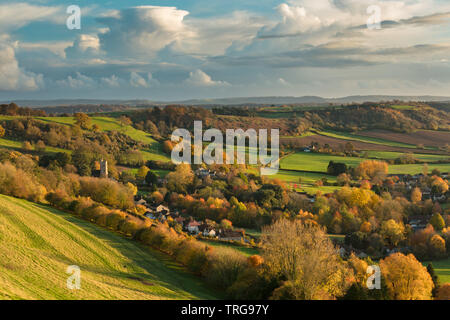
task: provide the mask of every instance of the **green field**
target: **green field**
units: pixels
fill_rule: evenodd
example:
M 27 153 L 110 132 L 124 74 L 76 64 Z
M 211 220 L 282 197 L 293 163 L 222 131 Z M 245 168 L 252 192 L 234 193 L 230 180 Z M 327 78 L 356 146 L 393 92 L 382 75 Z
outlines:
M 369 158 L 373 158 L 389 160 L 393 160 L 398 158 L 405 154 L 405 153 L 396 152 L 380 151 L 375 151 L 372 150 L 368 151 L 364 151 L 367 152 Z M 449 160 L 450 162 L 450 157 L 449 155 L 445 155 L 425 154 L 413 153 L 412 156 L 413 157 L 418 160 L 425 161 L 431 161 L 429 162 L 444 160 Z
M 347 157 L 336 156 L 324 154 L 299 152 L 299 153 L 292 154 L 282 159 L 280 165 L 282 169 L 290 170 L 307 171 L 322 172 L 326 173 L 329 162 L 330 161 L 345 163 L 349 166 L 356 167 L 361 162 L 367 160 L 363 158 Z M 422 173 L 424 165 L 422 164 L 407 164 L 403 165 L 389 165 L 389 174 L 415 174 Z M 428 169 L 431 174 L 432 169 L 437 169 L 443 172 L 450 172 L 450 163 L 438 164 L 428 163 Z M 433 155 L 423 155 L 424 157 Z
M 65 213 L 26 201 L 0 195 L 0 299 L 214 299 L 218 296 L 206 288 L 198 278 L 190 274 L 163 254 L 151 250 L 146 247 Z M 81 290 L 68 290 L 66 283 L 68 276 L 65 271 L 69 265 L 78 265 L 81 270 Z
M 212 247 L 223 247 L 230 248 L 239 252 L 247 256 L 249 256 L 259 254 L 259 250 L 255 248 L 251 247 L 242 246 L 236 245 L 230 243 L 215 241 L 211 241 L 202 239 L 198 239 L 201 241 L 205 243 L 206 243 Z
M 131 126 L 122 126 L 118 120 L 118 119 L 106 117 L 91 117 L 91 123 L 96 124 L 104 131 L 118 131 L 123 133 L 127 135 L 133 139 L 144 143 L 150 146 L 148 149 L 140 150 L 143 155 L 145 160 L 165 161 L 164 162 L 170 161 L 170 159 L 167 155 L 163 153 L 162 148 L 159 142 L 154 139 L 147 133 L 143 131 L 138 130 Z M 37 118 L 45 122 L 53 122 L 61 124 L 70 125 L 74 124 L 74 120 L 73 117 L 39 117 Z
M 423 172 L 424 166 L 423 164 L 408 164 L 406 165 L 393 165 L 389 166 L 389 173 L 392 174 L 418 174 Z M 441 173 L 450 171 L 450 163 L 447 163 L 443 164 L 428 164 L 428 171 L 431 175 L 431 171 L 435 169 L 439 170 Z
M 310 153 L 301 152 L 292 154 L 282 159 L 280 165 L 281 169 L 292 170 L 307 171 L 322 172 L 326 173 L 328 165 L 330 161 L 339 162 L 343 162 L 350 166 L 356 167 L 360 162 L 366 160 L 361 158 L 336 156 L 326 154 L 316 153 Z
M 23 150 L 23 143 L 22 141 L 18 141 L 5 138 L 0 138 L 0 147 L 8 149 L 13 149 L 19 151 Z M 51 153 L 64 152 L 69 153 L 72 151 L 60 148 L 47 146 L 45 149 L 46 152 L 53 152 Z
M 416 106 L 402 105 L 392 105 L 391 108 L 398 110 L 414 110 L 418 108 Z
M 441 284 L 448 283 L 450 283 L 450 258 L 449 258 L 445 260 L 433 261 L 431 262 L 435 271 L 439 278 Z M 429 262 L 425 262 L 423 263 L 426 267 L 427 266 Z

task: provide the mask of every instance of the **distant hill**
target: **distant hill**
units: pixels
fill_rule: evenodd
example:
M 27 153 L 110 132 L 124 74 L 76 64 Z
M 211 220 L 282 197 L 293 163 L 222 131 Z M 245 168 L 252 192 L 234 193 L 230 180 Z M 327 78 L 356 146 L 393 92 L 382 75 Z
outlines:
M 46 107 L 45 110 L 51 112 L 49 107 L 53 107 L 60 112 L 61 107 L 67 107 L 71 110 L 76 107 L 80 108 L 87 108 L 87 106 L 100 106 L 104 111 L 118 111 L 133 108 L 140 108 L 152 106 L 166 105 L 170 104 L 215 106 L 220 105 L 272 105 L 295 104 L 326 104 L 330 103 L 337 104 L 375 102 L 396 100 L 424 102 L 446 102 L 450 101 L 450 97 L 438 96 L 400 96 L 378 95 L 370 95 L 364 96 L 357 95 L 335 98 L 325 98 L 317 96 L 303 96 L 299 97 L 287 96 L 249 97 L 220 98 L 212 99 L 196 99 L 177 101 L 157 101 L 141 99 L 131 100 L 77 99 L 39 100 L 14 100 L 14 102 L 20 106 L 38 108 Z M 2 103 L 10 103 L 11 101 L 3 101 Z

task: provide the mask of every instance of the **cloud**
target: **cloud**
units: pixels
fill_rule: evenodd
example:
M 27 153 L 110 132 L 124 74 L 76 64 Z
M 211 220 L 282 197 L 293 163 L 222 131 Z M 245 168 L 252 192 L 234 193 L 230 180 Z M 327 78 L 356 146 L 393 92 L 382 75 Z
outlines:
M 58 86 L 77 90 L 80 89 L 92 89 L 98 86 L 98 85 L 97 81 L 92 78 L 82 74 L 80 72 L 76 72 L 75 77 L 70 76 L 70 74 L 66 79 L 55 81 Z
M 98 18 L 99 22 L 105 25 L 109 29 L 105 33 L 99 34 L 100 43 L 102 48 L 109 53 L 114 55 L 131 57 L 132 56 L 151 56 L 172 42 L 190 36 L 188 31 L 183 21 L 188 12 L 174 7 L 141 6 L 122 10 L 114 13 L 109 16 Z
M 44 86 L 43 75 L 29 72 L 20 67 L 15 55 L 15 50 L 14 46 L 6 41 L 0 41 L 0 91 L 32 91 L 40 89 Z
M 100 79 L 101 84 L 107 87 L 118 88 L 120 87 L 120 79 L 115 75 L 113 75 L 109 77 L 104 77 Z
M 84 59 L 82 58 L 97 56 L 100 51 L 100 42 L 98 36 L 94 35 L 82 34 L 76 37 L 76 39 L 73 44 L 65 49 L 66 57 L 76 59 Z
M 132 87 L 143 88 L 147 88 L 151 86 L 155 86 L 159 84 L 159 83 L 155 78 L 154 80 L 151 73 L 147 73 L 147 79 L 146 79 L 139 74 L 133 71 L 130 75 L 130 82 L 129 82 Z
M 39 21 L 62 22 L 65 17 L 62 7 L 40 6 L 33 5 L 26 3 L 9 3 L 0 5 L 0 29 L 4 32 L 22 27 L 34 21 Z
M 185 83 L 191 86 L 203 87 L 220 86 L 229 86 L 230 84 L 224 81 L 215 81 L 207 74 L 198 68 L 196 71 L 190 72 L 189 76 L 185 81 Z

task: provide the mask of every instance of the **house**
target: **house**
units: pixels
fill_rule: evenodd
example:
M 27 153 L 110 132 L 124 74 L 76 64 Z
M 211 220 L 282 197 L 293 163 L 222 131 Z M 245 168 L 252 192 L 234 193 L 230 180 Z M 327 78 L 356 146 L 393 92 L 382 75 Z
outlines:
M 157 183 L 159 186 L 163 186 L 167 184 L 168 180 L 164 178 L 158 178 Z
M 135 205 L 140 205 L 147 206 L 147 201 L 141 198 L 140 200 L 136 201 L 135 200 Z
M 202 236 L 209 237 L 215 237 L 216 235 L 216 233 L 214 229 L 204 229 L 202 233 L 204 235 Z
M 185 227 L 189 233 L 194 234 L 198 234 L 199 232 L 199 226 L 202 225 L 198 222 L 194 220 L 193 220 L 189 222 L 188 222 Z
M 186 219 L 180 216 L 179 216 L 175 218 L 174 217 L 174 221 L 179 224 L 183 226 Z
M 225 241 L 241 241 L 244 239 L 244 235 L 245 236 L 243 231 L 225 230 L 221 229 L 219 232 L 219 239 Z
M 215 171 L 211 171 L 203 168 L 200 168 L 195 171 L 196 176 L 198 176 L 200 178 L 204 178 L 210 176 L 215 176 L 216 174 L 216 172 Z
M 207 219 L 207 222 L 202 223 L 199 227 L 199 232 L 201 232 L 203 236 L 210 237 L 214 237 L 216 236 L 216 232 L 214 227 L 210 222 L 209 224 Z
M 441 203 L 445 202 L 447 198 L 445 194 L 438 196 L 437 195 L 433 196 L 433 201 L 436 202 L 441 202 Z
M 155 212 L 161 214 L 165 215 L 166 214 L 170 212 L 170 209 L 167 207 L 163 205 L 159 205 L 155 208 Z
M 411 216 L 408 222 L 411 227 L 414 231 L 425 229 L 428 223 L 428 221 L 430 217 L 422 216 Z

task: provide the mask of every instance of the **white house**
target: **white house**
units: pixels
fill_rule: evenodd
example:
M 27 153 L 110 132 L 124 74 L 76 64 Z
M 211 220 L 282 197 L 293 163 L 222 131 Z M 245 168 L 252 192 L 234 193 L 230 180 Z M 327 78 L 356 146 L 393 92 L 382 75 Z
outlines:
M 190 221 L 190 222 L 186 224 L 186 229 L 192 234 L 198 234 L 199 232 L 199 226 L 202 225 L 198 222 L 194 220 L 195 221 Z
M 211 229 L 205 229 L 203 232 L 203 236 L 208 237 L 215 237 L 216 235 L 216 234 L 215 230 Z

